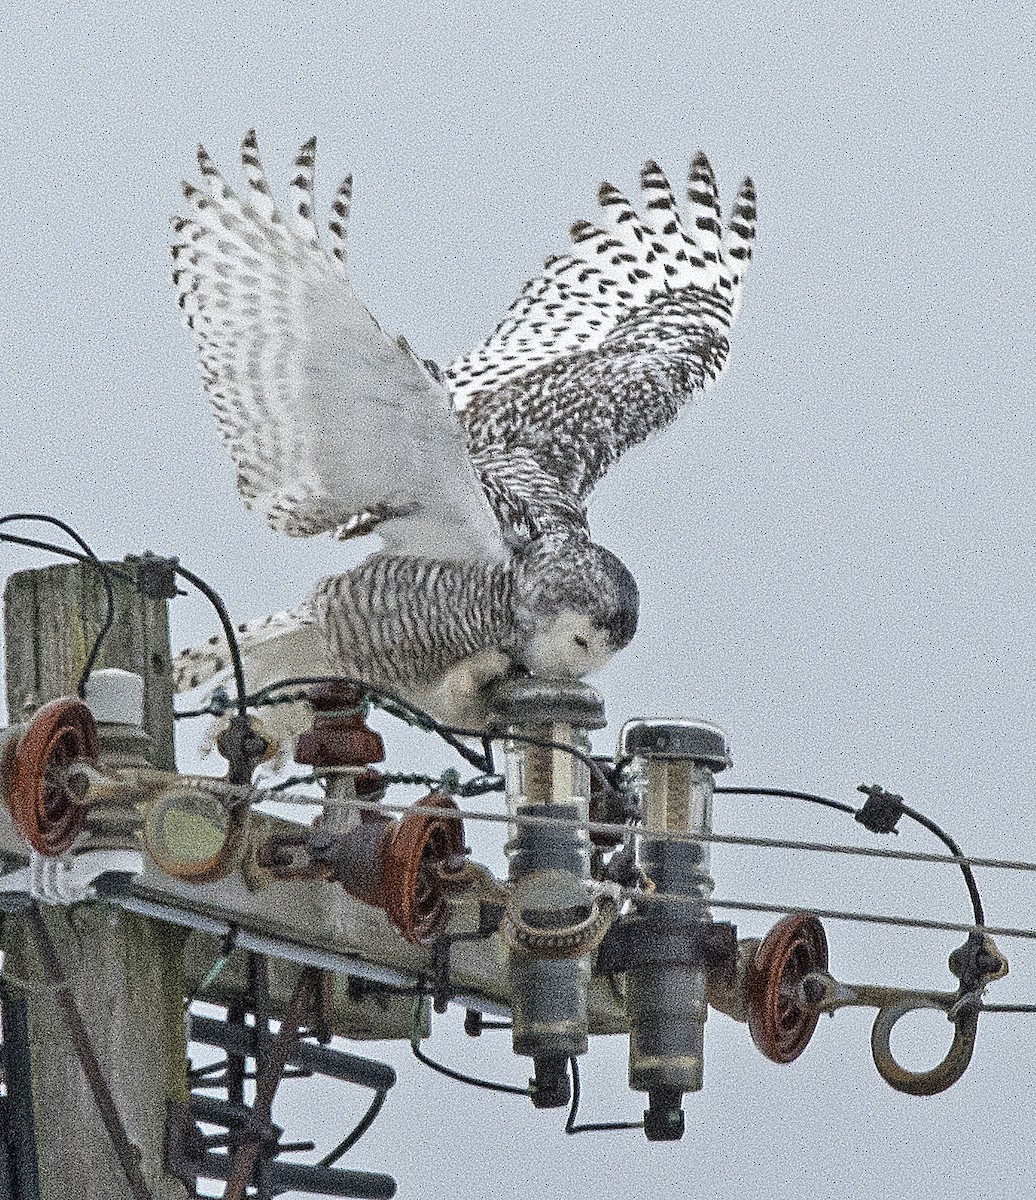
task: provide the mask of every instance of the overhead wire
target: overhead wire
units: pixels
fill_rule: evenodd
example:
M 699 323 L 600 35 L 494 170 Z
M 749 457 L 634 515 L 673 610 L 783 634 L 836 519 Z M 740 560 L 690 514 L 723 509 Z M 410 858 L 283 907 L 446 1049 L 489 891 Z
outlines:
M 40 550 L 89 564 L 99 571 L 106 595 L 106 616 L 87 657 L 77 685 L 77 693 L 82 697 L 85 692 L 86 681 L 95 665 L 105 638 L 113 627 L 115 611 L 114 593 L 111 584 L 111 577 L 123 579 L 139 588 L 139 575 L 133 571 L 101 560 L 81 535 L 68 523 L 47 514 L 37 513 L 13 513 L 0 517 L 0 526 L 16 522 L 39 522 L 58 528 L 74 541 L 79 548 L 78 552 L 54 543 L 7 533 L 0 533 L 0 541 Z M 216 590 L 199 576 L 173 559 L 168 561 L 174 573 L 191 584 L 210 602 L 216 612 L 227 641 L 234 679 L 238 711 L 243 716 L 247 709 L 246 699 L 247 691 L 238 639 L 224 602 Z
M 653 841 L 669 841 L 696 844 L 715 844 L 798 851 L 831 853 L 902 861 L 960 866 L 962 862 L 975 867 L 1036 872 L 1036 862 L 896 849 L 885 847 L 871 847 L 746 835 L 655 829 L 643 826 L 547 815 L 497 813 L 475 809 L 444 810 L 418 804 L 395 804 L 377 800 L 336 800 L 299 793 L 278 792 L 273 787 L 252 789 L 250 796 L 257 803 L 267 799 L 306 806 L 339 804 L 364 810 L 442 816 L 446 819 L 468 819 L 515 825 L 549 826 L 600 834 L 650 836 Z
M 115 612 L 114 592 L 111 581 L 111 575 L 118 573 L 118 569 L 100 559 L 87 542 L 68 523 L 47 514 L 29 512 L 8 514 L 0 518 L 0 526 L 20 522 L 37 522 L 58 528 L 77 544 L 83 554 L 75 554 L 66 547 L 8 534 L 0 534 L 0 540 L 16 544 L 26 544 L 88 563 L 97 570 L 105 593 L 105 616 L 87 654 L 76 685 L 77 695 L 81 698 L 85 697 L 86 683 L 99 657 L 104 641 L 114 624 Z
M 944 843 L 958 862 L 969 894 L 976 926 L 984 924 L 984 910 L 977 884 L 970 866 L 956 841 L 933 820 L 918 810 L 908 805 L 899 797 L 893 797 L 899 813 L 919 824 Z M 798 799 L 846 813 L 859 820 L 861 811 L 846 803 L 811 793 L 785 789 L 727 786 L 718 786 L 713 790 L 722 794 L 737 794 Z M 869 794 L 871 789 L 861 785 L 860 790 Z
M 651 830 L 609 822 L 529 814 L 505 814 L 469 809 L 450 810 L 417 804 L 405 805 L 373 800 L 349 800 L 339 801 L 342 807 L 371 811 L 409 813 L 461 820 L 471 819 L 503 824 L 558 827 L 566 829 L 613 834 L 649 833 L 653 840 L 705 844 L 720 844 L 764 848 L 827 852 L 900 860 L 961 866 L 961 858 L 956 856 L 874 847 L 858 847 L 717 833 L 709 834 L 670 830 Z M 1036 939 L 1036 929 L 939 920 L 818 908 L 801 905 L 710 899 L 710 907 L 782 914 L 800 913 L 835 919 L 939 931 L 979 933 L 1024 939 Z M 988 858 L 970 858 L 967 863 L 981 866 L 1035 872 L 1036 863 Z M 304 805 L 334 803 L 322 797 L 278 793 L 270 799 Z M 628 897 L 658 900 L 686 901 L 686 896 L 655 892 L 645 893 L 636 889 L 623 889 Z M 252 794 L 258 801 L 266 797 L 261 788 Z
M 375 1092 L 370 1104 L 352 1130 L 330 1151 L 318 1160 L 316 1165 L 323 1168 L 332 1166 L 349 1150 L 359 1141 L 371 1126 L 379 1114 L 385 1102 L 389 1089 L 381 1088 Z
M 246 716 L 248 707 L 248 698 L 240 647 L 233 624 L 225 604 L 216 590 L 198 575 L 176 562 L 174 569 L 177 574 L 195 587 L 211 604 L 217 615 L 227 642 L 235 688 L 237 709 L 240 716 Z

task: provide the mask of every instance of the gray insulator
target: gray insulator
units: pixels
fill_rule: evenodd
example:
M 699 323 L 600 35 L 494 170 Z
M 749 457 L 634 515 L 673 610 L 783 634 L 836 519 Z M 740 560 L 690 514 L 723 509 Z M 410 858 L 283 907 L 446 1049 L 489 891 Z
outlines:
M 693 761 L 708 767 L 715 773 L 732 766 L 729 743 L 724 731 L 710 723 L 698 720 L 668 718 L 664 719 L 636 719 L 627 722 L 621 729 L 618 746 L 618 759 L 622 760 L 640 757 L 663 760 Z
M 570 1098 L 568 1058 L 587 1052 L 587 998 L 590 975 L 589 955 L 572 958 L 543 958 L 518 945 L 510 954 L 510 977 L 513 1020 L 512 1039 L 515 1052 L 533 1058 L 533 1104 L 538 1107 L 562 1107 Z M 589 876 L 589 841 L 584 829 L 520 824 L 515 826 L 506 848 L 515 903 L 526 927 L 545 932 L 571 927 L 590 914 L 591 904 L 585 883 Z M 541 741 L 561 741 L 586 754 L 590 747 L 583 730 L 604 725 L 603 704 L 594 690 L 578 681 L 528 678 L 510 681 L 496 693 L 497 706 L 512 735 L 525 734 Z M 513 814 L 552 817 L 585 822 L 588 816 L 589 774 L 585 763 L 571 755 L 523 743 L 518 735 L 507 740 L 509 808 Z
M 629 1080 L 631 1089 L 648 1092 L 649 1106 L 645 1114 L 645 1133 L 649 1140 L 678 1140 L 683 1134 L 682 1094 L 702 1089 L 704 1068 L 704 1028 L 707 1012 L 705 962 L 688 961 L 684 946 L 694 930 L 711 923 L 708 901 L 713 885 L 708 868 L 708 845 L 652 837 L 652 831 L 711 832 L 712 772 L 730 764 L 729 747 L 722 731 L 704 722 L 664 720 L 628 722 L 620 736 L 619 755 L 631 759 L 641 792 L 645 823 L 639 838 L 637 861 L 644 874 L 653 881 L 658 898 L 646 896 L 639 905 L 639 916 L 623 919 L 643 926 L 642 936 L 656 949 L 655 960 L 631 967 L 627 973 L 627 1008 L 630 1025 Z
M 557 723 L 565 724 L 586 730 L 603 728 L 606 723 L 603 701 L 595 690 L 581 680 L 553 679 L 531 676 L 506 679 L 494 689 L 492 696 L 493 708 L 503 723 L 528 730 L 531 726 L 547 726 Z

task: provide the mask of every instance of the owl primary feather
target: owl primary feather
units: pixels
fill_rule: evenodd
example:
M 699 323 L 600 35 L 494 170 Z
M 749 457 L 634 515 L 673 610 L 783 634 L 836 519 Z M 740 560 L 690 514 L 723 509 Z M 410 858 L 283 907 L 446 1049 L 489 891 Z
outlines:
M 598 189 L 599 222 L 573 225 L 571 250 L 548 259 L 485 342 L 441 371 L 387 334 L 357 298 L 348 275 L 346 233 L 352 193 L 351 177 L 337 189 L 324 242 L 314 219 L 314 139 L 303 145 L 294 162 L 286 212 L 276 205 L 251 131 L 242 145 L 243 189 L 235 193 L 202 147 L 198 159 L 204 186 L 182 185 L 187 214 L 174 218 L 173 275 L 186 324 L 195 338 L 203 380 L 246 507 L 262 510 L 270 526 L 290 536 L 380 534 L 383 546 L 351 570 L 325 577 L 296 609 L 241 626 L 240 638 L 250 687 L 293 675 L 339 673 L 399 692 L 447 723 L 479 728 L 486 721 L 488 687 L 511 671 L 579 678 L 598 669 L 634 636 L 638 610 L 637 585 L 617 557 L 591 541 L 585 504 L 595 484 L 626 450 L 672 422 L 683 405 L 714 382 L 724 369 L 755 232 L 755 188 L 746 178 L 724 224 L 712 169 L 702 153 L 692 160 L 683 206 L 656 162 L 643 166 L 639 210 L 611 183 Z M 228 667 L 226 644 L 217 638 L 178 657 L 174 682 L 183 691 L 219 677 Z

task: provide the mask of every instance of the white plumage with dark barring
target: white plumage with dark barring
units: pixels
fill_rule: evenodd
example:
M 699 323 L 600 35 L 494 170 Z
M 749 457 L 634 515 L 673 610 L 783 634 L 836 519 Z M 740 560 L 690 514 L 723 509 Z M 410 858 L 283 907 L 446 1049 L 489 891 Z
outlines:
M 288 536 L 380 534 L 383 546 L 350 571 L 327 576 L 298 608 L 241 626 L 241 647 L 251 688 L 292 675 L 338 673 L 396 691 L 450 724 L 478 727 L 486 722 L 486 688 L 509 672 L 581 677 L 598 669 L 634 635 L 638 609 L 637 585 L 617 557 L 591 541 L 585 507 L 594 485 L 626 450 L 672 422 L 683 405 L 714 382 L 724 369 L 755 232 L 755 192 L 745 179 L 724 226 L 711 166 L 701 153 L 690 164 L 686 204 L 681 207 L 656 162 L 642 168 L 640 212 L 610 183 L 599 187 L 600 224 L 576 223 L 569 252 L 549 258 L 486 341 L 442 371 L 383 330 L 354 293 L 347 270 L 346 233 L 353 186 L 348 177 L 335 193 L 325 242 L 314 220 L 314 139 L 303 145 L 294 162 L 286 213 L 277 208 L 251 131 L 241 146 L 245 186 L 238 195 L 199 147 L 203 187 L 183 184 L 187 213 L 174 219 L 173 276 L 219 430 L 236 468 L 238 493 Z M 179 691 L 216 679 L 230 666 L 220 638 L 178 656 L 175 680 Z

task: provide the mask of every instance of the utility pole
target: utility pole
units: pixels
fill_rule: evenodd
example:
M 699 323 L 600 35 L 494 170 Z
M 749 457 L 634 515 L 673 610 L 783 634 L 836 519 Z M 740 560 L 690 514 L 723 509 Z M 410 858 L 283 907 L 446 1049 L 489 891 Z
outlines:
M 789 913 L 760 940 L 712 919 L 708 862 L 714 774 L 731 764 L 725 734 L 705 722 L 676 718 L 627 721 L 614 758 L 591 756 L 587 731 L 604 725 L 601 698 L 576 680 L 511 680 L 497 695 L 503 775 L 493 775 L 493 754 L 473 759 L 475 786 L 372 768 L 386 756 L 383 742 L 365 723 L 366 695 L 342 679 L 309 690 L 313 721 L 294 749 L 326 782 L 320 819 L 277 817 L 260 805 L 287 793 L 249 785 L 232 759 L 227 779 L 179 776 L 173 762 L 173 711 L 165 602 L 143 598 L 128 573 L 111 576 L 114 619 L 81 700 L 70 699 L 109 607 L 96 565 L 87 564 L 16 573 L 3 593 L 8 714 L 17 727 L 0 733 L 0 789 L 17 821 L 0 807 L 0 872 L 2 1065 L 8 1094 L 0 1099 L 0 1200 L 190 1200 L 192 1179 L 226 1180 L 228 1198 L 266 1200 L 286 1190 L 389 1200 L 397 1187 L 391 1176 L 336 1166 L 375 1119 L 397 1076 L 390 1066 L 326 1047 L 329 1038 L 409 1039 L 420 1062 L 471 1083 L 419 1051 L 432 1008 L 463 1004 L 466 1030 L 477 1037 L 484 1016 L 511 1016 L 513 1050 L 532 1060 L 531 1101 L 538 1108 L 571 1106 L 566 1132 L 640 1127 L 651 1142 L 684 1135 L 683 1096 L 702 1089 L 705 1021 L 710 1006 L 744 1023 L 762 1054 L 785 1065 L 803 1053 L 822 1012 L 850 1005 L 878 1008 L 871 1046 L 879 1074 L 900 1092 L 932 1096 L 957 1080 L 970 1062 L 982 992 L 1008 965 L 979 927 L 949 961 L 960 987 L 944 992 L 839 983 L 827 971 L 827 938 L 817 913 Z M 372 1094 L 366 1115 L 318 1164 L 283 1160 L 314 1145 L 283 1140 L 270 1108 L 287 1064 L 364 1088 Z M 593 1033 L 630 1036 L 629 1084 L 649 1097 L 643 1121 L 578 1125 L 578 1060 Z M 942 1063 L 924 1074 L 907 1071 L 890 1054 L 890 1031 L 903 1015 L 924 1006 L 954 1014 L 954 1042 Z M 462 817 L 497 819 L 508 825 L 506 882 L 465 857 Z M 488 782 L 505 793 L 508 813 L 463 812 L 453 797 L 473 796 Z M 867 828 L 889 831 L 906 807 L 875 787 Z M 434 790 L 403 808 L 385 801 L 388 785 L 417 782 Z M 219 1048 L 225 1057 L 188 1071 L 186 1015 L 192 1044 Z M 72 892 L 62 881 L 61 856 L 69 853 L 94 890 Z M 226 1007 L 225 1020 L 188 1011 L 187 996 Z M 244 1088 L 247 1061 L 254 1063 L 254 1097 Z
M 5 915 L 2 934 L 6 992 L 25 996 L 32 1100 L 35 1113 L 39 1200 L 119 1200 L 150 1196 L 151 1200 L 188 1200 L 186 1187 L 164 1171 L 167 1104 L 187 1102 L 182 931 L 97 900 L 74 906 L 34 908 Z M 106 605 L 97 569 L 76 563 L 17 573 L 9 578 L 3 595 L 8 719 L 24 720 L 42 703 L 73 692 Z M 143 725 L 149 742 L 133 748 L 155 766 L 173 769 L 172 701 L 166 604 L 142 598 L 132 583 L 113 576 L 115 620 L 98 665 L 132 671 L 144 679 Z M 31 1179 L 18 1178 L 15 1198 L 35 1197 Z

